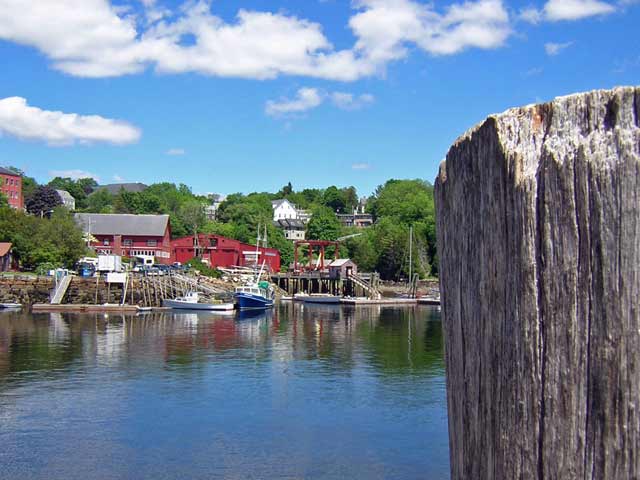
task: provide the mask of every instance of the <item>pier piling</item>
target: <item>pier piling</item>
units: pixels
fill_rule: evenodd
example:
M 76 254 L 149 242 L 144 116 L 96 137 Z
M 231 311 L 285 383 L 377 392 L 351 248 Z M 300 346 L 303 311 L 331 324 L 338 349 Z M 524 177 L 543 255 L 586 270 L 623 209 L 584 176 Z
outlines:
M 440 273 L 447 374 L 451 471 L 453 480 L 510 479 L 640 479 L 640 215 L 640 88 L 620 88 L 559 98 L 550 103 L 514 109 L 489 118 L 455 142 L 442 165 L 435 186 Z

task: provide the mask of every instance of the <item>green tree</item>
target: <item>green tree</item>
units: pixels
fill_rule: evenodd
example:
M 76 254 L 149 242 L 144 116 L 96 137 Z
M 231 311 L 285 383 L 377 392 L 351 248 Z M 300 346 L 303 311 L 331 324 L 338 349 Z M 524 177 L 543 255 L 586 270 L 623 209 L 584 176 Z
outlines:
M 378 259 L 376 263 L 376 269 L 380 274 L 382 279 L 392 279 L 397 280 L 404 271 L 408 260 L 407 254 L 408 248 L 408 228 L 394 220 L 393 218 L 388 217 L 382 219 L 376 224 L 374 240 L 374 244 L 377 248 L 379 252 Z
M 27 215 L 22 212 L 3 207 L 0 211 L 0 241 L 7 241 L 13 243 L 13 249 L 22 267 L 31 271 L 41 264 L 48 263 L 58 266 L 72 267 L 80 257 L 85 254 L 85 245 L 82 232 L 74 220 L 72 215 L 64 208 L 56 208 L 52 215 L 51 220 L 37 216 Z
M 87 196 L 94 192 L 98 185 L 95 179 L 88 177 L 84 178 L 77 179 L 77 185 L 82 188 L 84 192 Z
M 394 217 L 399 221 L 408 225 L 420 221 L 435 221 L 435 211 L 433 195 L 433 187 L 427 182 L 420 180 L 392 180 L 387 181 L 384 185 L 378 187 L 374 196 L 369 202 L 369 209 L 376 219 L 383 217 Z
M 65 190 L 76 200 L 76 209 L 81 210 L 87 207 L 87 194 L 82 186 L 79 182 L 67 177 L 54 177 L 47 185 L 57 190 Z
M 39 186 L 32 195 L 26 202 L 26 209 L 30 214 L 42 216 L 49 215 L 55 207 L 60 206 L 62 202 L 58 194 L 54 188 L 47 186 Z
M 324 192 L 322 200 L 323 205 L 329 208 L 336 213 L 344 213 L 345 211 L 346 203 L 344 193 L 334 186 L 329 186 Z
M 313 210 L 312 216 L 307 226 L 307 238 L 314 240 L 335 240 L 341 235 L 341 225 L 334 212 L 330 208 L 324 207 L 318 207 Z
M 293 188 L 291 182 L 288 182 L 287 185 L 283 186 L 280 191 L 276 194 L 276 197 L 281 198 L 285 198 L 292 194 L 293 192 Z
M 97 213 L 113 213 L 114 209 L 114 196 L 109 193 L 107 189 L 99 189 L 94 192 L 88 196 L 87 201 L 87 206 L 86 210 L 90 212 Z
M 206 221 L 206 217 L 203 204 L 198 201 L 193 200 L 182 205 L 179 212 L 179 216 L 183 224 L 190 229 L 190 233 L 197 234 L 200 228 Z

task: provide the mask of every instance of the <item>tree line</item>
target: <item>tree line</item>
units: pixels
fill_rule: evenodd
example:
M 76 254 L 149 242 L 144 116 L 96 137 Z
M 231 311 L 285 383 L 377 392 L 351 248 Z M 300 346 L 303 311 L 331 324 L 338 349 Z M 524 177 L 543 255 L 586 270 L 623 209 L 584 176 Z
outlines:
M 376 271 L 386 280 L 399 280 L 407 277 L 410 270 L 423 276 L 437 275 L 437 256 L 435 234 L 435 215 L 432 184 L 422 180 L 390 180 L 378 187 L 366 201 L 365 211 L 373 216 L 374 226 L 364 229 L 343 226 L 335 214 L 352 213 L 361 206 L 356 187 L 306 188 L 296 192 L 290 182 L 276 192 L 233 193 L 220 203 L 215 221 L 208 219 L 204 208 L 212 203 L 213 197 L 194 194 L 187 185 L 165 182 L 153 184 L 138 193 L 122 190 L 113 194 L 89 178 L 77 179 L 56 177 L 45 185 L 40 185 L 33 179 L 23 174 L 23 192 L 27 211 L 32 214 L 31 218 L 9 210 L 1 200 L 0 241 L 12 241 L 23 265 L 30 268 L 44 261 L 68 265 L 85 253 L 81 246 L 82 234 L 68 213 L 59 207 L 61 202 L 54 189 L 66 190 L 75 198 L 77 211 L 96 213 L 167 214 L 171 218 L 172 236 L 176 238 L 199 232 L 218 234 L 254 245 L 259 234 L 272 247 L 280 250 L 283 270 L 293 262 L 293 245 L 273 223 L 272 200 L 285 199 L 312 214 L 306 228 L 306 239 L 334 240 L 358 233 L 340 244 L 340 257 L 352 257 L 362 271 Z M 70 232 L 68 245 L 51 230 L 47 217 L 53 217 Z M 409 230 L 413 231 L 412 266 L 409 265 Z

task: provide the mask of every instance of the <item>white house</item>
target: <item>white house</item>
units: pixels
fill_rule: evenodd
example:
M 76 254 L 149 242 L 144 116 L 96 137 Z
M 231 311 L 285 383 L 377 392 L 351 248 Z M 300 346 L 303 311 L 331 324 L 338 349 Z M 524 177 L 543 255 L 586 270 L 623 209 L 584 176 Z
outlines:
M 286 199 L 281 199 L 272 201 L 273 215 L 273 220 L 277 222 L 278 220 L 289 219 L 298 219 L 298 211 L 294 205 Z
M 217 218 L 219 206 L 223 202 L 226 197 L 225 195 L 217 194 L 208 194 L 207 196 L 211 204 L 204 207 L 206 217 L 210 220 L 216 220 Z
M 56 190 L 57 193 L 64 207 L 71 211 L 75 211 L 75 198 L 68 192 L 64 190 Z

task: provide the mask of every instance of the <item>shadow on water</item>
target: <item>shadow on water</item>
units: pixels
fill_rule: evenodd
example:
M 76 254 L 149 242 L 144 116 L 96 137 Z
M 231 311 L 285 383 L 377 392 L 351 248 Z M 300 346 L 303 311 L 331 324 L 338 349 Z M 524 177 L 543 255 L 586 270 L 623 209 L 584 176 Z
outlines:
M 448 478 L 448 444 L 442 334 L 439 312 L 434 308 L 349 307 L 287 303 L 267 312 L 221 314 L 202 312 L 145 314 L 137 316 L 105 315 L 0 313 L 0 443 L 0 478 L 131 478 L 322 478 Z

